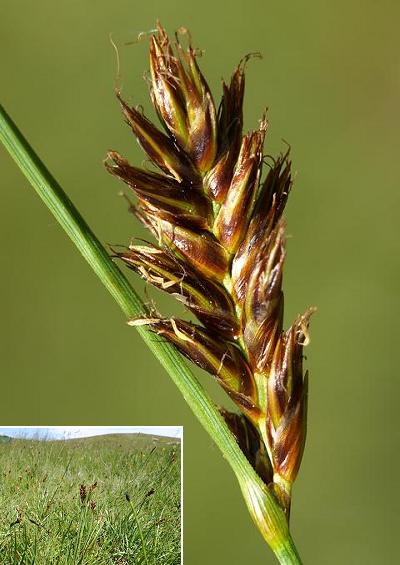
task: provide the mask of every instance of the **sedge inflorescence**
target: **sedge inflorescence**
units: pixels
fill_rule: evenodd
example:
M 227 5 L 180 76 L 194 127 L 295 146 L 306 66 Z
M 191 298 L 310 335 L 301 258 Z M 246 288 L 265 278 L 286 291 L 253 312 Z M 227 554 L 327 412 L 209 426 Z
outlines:
M 243 134 L 243 102 L 245 82 L 245 58 L 234 71 L 229 84 L 223 83 L 223 94 L 218 109 L 198 65 L 198 53 L 190 44 L 184 48 L 178 34 L 171 42 L 162 26 L 158 25 L 150 40 L 150 94 L 164 132 L 150 122 L 139 108 L 132 107 L 117 93 L 124 117 L 155 168 L 151 170 L 133 166 L 116 151 L 109 151 L 106 163 L 108 170 L 128 185 L 136 195 L 135 214 L 155 237 L 155 243 L 131 245 L 117 255 L 122 261 L 152 285 L 176 297 L 197 318 L 198 324 L 176 318 L 164 319 L 157 315 L 133 321 L 133 324 L 145 324 L 172 343 L 180 352 L 214 376 L 239 409 L 240 413 L 221 410 L 240 446 L 259 475 L 274 493 L 285 512 L 289 514 L 291 486 L 298 472 L 304 447 L 306 429 L 307 378 L 302 369 L 303 347 L 308 341 L 308 326 L 312 308 L 297 318 L 288 330 L 283 330 L 283 305 L 282 278 L 285 255 L 285 227 L 282 215 L 292 184 L 291 165 L 288 152 L 274 159 L 263 179 L 263 146 L 268 123 L 263 115 L 256 130 Z

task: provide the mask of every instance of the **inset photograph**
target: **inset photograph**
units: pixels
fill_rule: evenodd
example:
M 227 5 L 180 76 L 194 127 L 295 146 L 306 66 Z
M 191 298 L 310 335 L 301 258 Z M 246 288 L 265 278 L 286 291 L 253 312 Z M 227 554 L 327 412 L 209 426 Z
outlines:
M 182 488 L 181 471 L 183 431 L 181 427 L 86 427 L 58 426 L 54 427 L 0 427 L 0 563 L 6 565 L 180 565 L 182 558 Z

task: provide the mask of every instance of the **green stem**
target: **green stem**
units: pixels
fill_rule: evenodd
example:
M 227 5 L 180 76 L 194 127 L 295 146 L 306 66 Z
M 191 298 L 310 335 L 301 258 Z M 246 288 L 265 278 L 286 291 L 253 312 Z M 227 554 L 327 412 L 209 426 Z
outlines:
M 301 563 L 290 535 L 286 518 L 275 498 L 250 465 L 212 400 L 177 351 L 165 341 L 152 335 L 144 326 L 138 326 L 137 331 L 167 371 L 195 415 L 221 451 L 237 476 L 250 512 L 264 537 L 275 553 L 281 563 L 297 565 Z M 61 187 L 44 165 L 2 106 L 0 104 L 0 139 L 25 176 L 113 297 L 124 313 L 129 318 L 141 316 L 146 312 L 145 306 L 125 276 L 113 261 Z M 291 547 L 291 552 L 282 553 L 282 547 Z
M 138 516 L 139 511 L 134 508 L 132 503 L 129 499 L 129 504 L 132 510 L 132 514 L 134 518 L 139 534 L 141 541 L 143 553 L 146 563 L 146 565 L 149 565 L 149 562 L 146 549 L 146 546 L 142 530 L 140 524 Z
M 275 554 L 280 563 L 288 565 L 295 564 L 301 564 L 301 560 L 296 548 L 294 544 L 288 540 L 288 541 L 283 544 L 275 550 Z

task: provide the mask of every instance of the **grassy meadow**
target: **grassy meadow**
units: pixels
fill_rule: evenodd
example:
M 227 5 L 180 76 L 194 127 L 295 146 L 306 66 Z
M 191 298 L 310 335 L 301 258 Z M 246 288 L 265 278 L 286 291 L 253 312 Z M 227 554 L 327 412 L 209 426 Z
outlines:
M 140 434 L 116 434 L 80 439 L 57 441 L 24 440 L 0 438 L 0 564 L 5 565 L 178 565 L 181 561 L 181 509 L 180 440 Z

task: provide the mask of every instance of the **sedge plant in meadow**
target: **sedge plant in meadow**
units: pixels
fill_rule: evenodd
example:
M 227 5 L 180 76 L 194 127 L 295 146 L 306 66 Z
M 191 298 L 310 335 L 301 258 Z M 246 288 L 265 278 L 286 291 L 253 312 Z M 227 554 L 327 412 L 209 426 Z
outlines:
M 181 561 L 181 504 L 180 442 L 171 438 L 119 433 L 85 438 L 63 440 L 13 439 L 5 437 L 6 441 L 0 441 L 1 504 L 0 509 L 0 564 L 5 565 L 106 565 L 156 565 L 179 565 Z
M 285 225 L 282 215 L 292 185 L 291 164 L 288 151 L 268 163 L 264 157 L 264 139 L 268 127 L 264 115 L 254 131 L 243 133 L 243 102 L 245 86 L 245 58 L 234 71 L 229 83 L 223 83 L 222 101 L 217 106 L 197 63 L 198 53 L 191 45 L 183 46 L 178 33 L 172 42 L 159 24 L 150 39 L 150 91 L 152 102 L 162 125 L 162 130 L 146 118 L 142 110 L 128 104 L 118 90 L 117 95 L 125 119 L 153 166 L 139 169 L 116 151 L 108 151 L 106 166 L 109 171 L 128 185 L 136 195 L 134 213 L 155 237 L 153 243 L 135 242 L 115 255 L 150 284 L 173 296 L 186 307 L 193 321 L 173 317 L 165 318 L 142 302 L 59 187 L 3 111 L 3 140 L 31 182 L 102 280 L 151 348 L 164 364 L 197 417 L 215 441 L 234 470 L 253 520 L 281 563 L 302 563 L 289 532 L 289 523 L 292 487 L 300 466 L 306 437 L 307 377 L 303 370 L 303 348 L 308 342 L 308 326 L 312 308 L 298 316 L 288 329 L 283 329 L 283 302 L 282 281 L 285 256 Z M 216 379 L 238 408 L 237 412 L 217 408 L 176 350 L 207 371 Z

